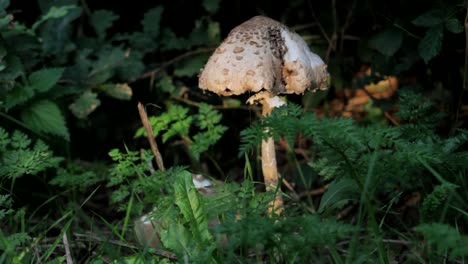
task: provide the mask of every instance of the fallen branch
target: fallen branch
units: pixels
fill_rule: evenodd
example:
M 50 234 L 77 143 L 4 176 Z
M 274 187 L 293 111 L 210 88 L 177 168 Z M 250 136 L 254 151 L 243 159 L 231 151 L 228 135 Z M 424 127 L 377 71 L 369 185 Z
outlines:
M 141 120 L 146 132 L 148 140 L 150 144 L 153 153 L 155 157 L 156 163 L 158 167 L 161 171 L 165 171 L 165 168 L 163 162 L 162 157 L 160 153 L 156 142 L 154 138 L 154 134 L 151 126 L 148 119 L 147 114 L 142 104 L 139 101 L 138 105 L 138 109 Z

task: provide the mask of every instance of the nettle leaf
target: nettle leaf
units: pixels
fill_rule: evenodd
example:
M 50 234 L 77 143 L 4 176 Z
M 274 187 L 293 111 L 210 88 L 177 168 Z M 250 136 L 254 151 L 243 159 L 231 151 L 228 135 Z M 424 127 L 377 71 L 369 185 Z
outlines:
M 143 28 L 143 32 L 149 34 L 151 37 L 156 38 L 159 36 L 160 30 L 160 23 L 164 9 L 164 7 L 162 6 L 156 6 L 158 7 L 153 8 L 146 12 L 142 21 Z
M 47 69 L 43 69 L 36 71 L 29 75 L 29 82 L 35 91 L 40 92 L 45 92 L 49 90 L 58 82 L 62 75 L 64 71 L 64 68 L 45 68 Z
M 220 0 L 203 0 L 202 3 L 202 4 L 206 11 L 207 11 L 211 13 L 216 13 L 219 8 Z
M 443 23 L 444 12 L 440 9 L 432 9 L 419 16 L 411 22 L 415 25 L 423 27 L 432 27 L 440 24 Z
M 97 34 L 100 39 L 105 39 L 106 35 L 106 30 L 110 28 L 113 24 L 113 22 L 117 20 L 119 16 L 113 12 L 109 10 L 97 10 L 91 15 L 90 20 L 91 25 L 93 26 Z
M 445 26 L 447 30 L 451 32 L 456 34 L 460 33 L 464 31 L 464 28 L 459 20 L 455 18 L 450 18 L 445 21 Z
M 418 46 L 418 50 L 419 54 L 427 64 L 433 57 L 434 57 L 438 54 L 441 49 L 442 45 L 443 35 L 443 26 L 444 25 L 440 24 L 439 25 L 432 27 L 427 30 L 425 35 L 424 37 L 421 41 Z
M 64 5 L 66 6 L 55 7 L 57 6 L 52 6 L 46 14 L 44 15 L 37 21 L 33 24 L 32 29 L 34 31 L 44 22 L 50 19 L 54 19 L 61 18 L 65 16 L 72 10 L 76 8 L 78 8 L 74 5 Z
M 118 47 L 113 47 L 115 48 L 102 50 L 98 55 L 98 60 L 93 64 L 93 68 L 89 74 L 90 81 L 97 83 L 104 83 L 114 75 L 117 68 L 123 65 L 126 57 L 125 52 L 122 48 Z
M 100 100 L 97 98 L 97 94 L 90 91 L 86 91 L 77 99 L 71 104 L 70 104 L 69 108 L 76 117 L 82 119 L 86 118 L 89 114 L 93 112 L 100 104 Z
M 48 100 L 42 100 L 32 104 L 27 108 L 22 111 L 21 116 L 22 121 L 32 129 L 38 132 L 43 132 L 48 134 L 57 135 L 62 137 L 67 140 L 69 140 L 69 134 L 68 129 L 66 126 L 65 119 L 61 111 L 57 105 L 53 102 Z
M 403 40 L 403 35 L 401 31 L 395 28 L 391 28 L 379 33 L 370 40 L 370 46 L 378 51 L 384 55 L 390 57 L 394 55 L 400 48 Z
M 5 98 L 5 102 L 0 102 L 7 111 L 14 107 L 27 101 L 33 97 L 35 93 L 33 87 L 29 86 L 16 85 L 13 89 L 8 92 Z
M 205 205 L 201 195 L 194 186 L 191 173 L 185 171 L 178 176 L 174 184 L 175 202 L 181 211 L 184 217 L 191 225 L 191 231 L 196 240 L 200 242 L 206 242 L 212 239 L 208 229 L 208 223 Z
M 122 100 L 130 100 L 133 94 L 133 92 L 131 88 L 127 83 L 122 83 L 124 84 L 105 84 L 99 87 L 102 90 L 108 95 L 114 98 Z

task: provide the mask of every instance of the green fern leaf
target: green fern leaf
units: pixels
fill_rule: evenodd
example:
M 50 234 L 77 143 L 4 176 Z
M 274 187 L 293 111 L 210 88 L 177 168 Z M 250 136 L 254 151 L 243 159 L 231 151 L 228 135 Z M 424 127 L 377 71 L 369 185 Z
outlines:
M 431 224 L 425 224 L 415 227 L 415 230 L 423 234 L 429 246 L 435 250 L 439 254 L 449 254 L 449 256 L 453 258 L 458 257 L 464 257 L 468 256 L 468 236 L 460 234 L 459 230 L 458 230 L 451 226 L 446 224 L 436 223 Z
M 35 131 L 39 132 L 43 132 L 48 134 L 57 135 L 62 137 L 68 141 L 69 139 L 69 134 L 68 129 L 66 126 L 65 119 L 61 111 L 57 105 L 53 102 L 48 100 L 43 100 L 32 104 L 26 109 L 22 111 L 21 116 L 22 121 Z
M 177 176 L 174 187 L 175 197 L 175 202 L 180 209 L 185 218 L 191 225 L 191 230 L 195 239 L 201 243 L 205 243 L 211 240 L 211 236 L 208 230 L 208 224 L 207 215 L 204 202 L 201 196 L 196 189 L 193 183 L 192 176 L 189 172 L 186 171 Z
M 58 82 L 62 75 L 64 71 L 64 68 L 45 68 L 47 69 L 42 69 L 34 72 L 30 74 L 28 79 L 30 84 L 36 92 L 45 92 L 49 90 Z

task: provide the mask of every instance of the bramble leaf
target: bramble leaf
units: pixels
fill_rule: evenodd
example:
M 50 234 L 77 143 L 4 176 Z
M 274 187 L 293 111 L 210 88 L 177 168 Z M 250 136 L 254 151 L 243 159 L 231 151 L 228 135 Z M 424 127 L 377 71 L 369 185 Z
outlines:
M 403 39 L 403 35 L 401 31 L 395 28 L 390 28 L 378 34 L 371 39 L 370 44 L 371 47 L 377 50 L 384 55 L 388 57 L 392 56 L 400 49 Z
M 421 41 L 418 46 L 418 50 L 419 54 L 427 64 L 433 57 L 434 57 L 438 54 L 442 46 L 443 34 L 443 25 L 439 25 L 435 26 L 428 29 L 424 37 Z
M 97 10 L 92 14 L 90 18 L 90 22 L 94 28 L 97 34 L 100 39 L 105 39 L 106 35 L 106 30 L 112 27 L 114 21 L 118 19 L 119 17 L 118 15 L 113 12 L 109 10 Z

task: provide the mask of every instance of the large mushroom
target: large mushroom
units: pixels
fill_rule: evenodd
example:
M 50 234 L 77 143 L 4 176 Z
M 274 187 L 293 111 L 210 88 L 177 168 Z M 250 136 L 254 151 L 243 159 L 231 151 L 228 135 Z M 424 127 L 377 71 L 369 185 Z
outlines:
M 270 114 L 273 108 L 286 104 L 277 94 L 303 94 L 306 89 L 326 89 L 328 85 L 328 76 L 327 67 L 319 56 L 311 52 L 304 40 L 296 33 L 289 29 L 284 25 L 272 19 L 262 16 L 256 16 L 233 29 L 209 59 L 199 76 L 199 87 L 223 96 L 238 95 L 246 92 L 257 93 L 247 100 L 251 103 L 262 103 L 262 114 L 265 116 Z M 278 177 L 274 142 L 272 138 L 262 141 L 262 169 L 267 191 L 276 190 L 275 199 L 270 207 L 270 211 L 278 214 L 282 211 L 283 205 Z

